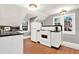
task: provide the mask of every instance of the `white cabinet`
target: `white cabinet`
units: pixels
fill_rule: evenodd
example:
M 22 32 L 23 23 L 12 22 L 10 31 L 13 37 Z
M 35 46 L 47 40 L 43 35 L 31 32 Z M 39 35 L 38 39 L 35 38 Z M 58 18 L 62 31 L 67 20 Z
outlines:
M 36 38 L 39 43 L 40 41 L 40 30 L 37 30 Z
M 51 46 L 53 46 L 59 48 L 59 47 L 61 44 L 61 32 L 51 32 Z
M 37 42 L 37 37 L 36 39 L 37 31 L 33 29 L 32 31 L 31 29 L 31 40 L 35 42 Z
M 23 35 L 15 35 L 13 36 L 8 36 L 0 37 L 0 54 L 22 54 L 23 52 Z

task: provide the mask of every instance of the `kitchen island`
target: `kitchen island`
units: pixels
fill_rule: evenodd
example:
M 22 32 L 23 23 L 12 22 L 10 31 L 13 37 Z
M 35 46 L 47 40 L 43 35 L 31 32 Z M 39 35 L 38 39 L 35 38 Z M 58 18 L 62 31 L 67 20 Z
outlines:
M 40 29 L 42 30 L 37 30 L 37 34 L 36 38 L 37 36 L 37 41 L 44 45 L 49 46 L 47 47 L 52 47 L 59 48 L 60 47 L 62 42 L 61 38 L 62 32 L 62 26 L 54 25 L 50 26 L 44 26 Z
M 14 32 L 6 32 L 0 33 L 0 54 L 22 54 L 23 52 L 23 33 L 21 33 L 13 31 Z

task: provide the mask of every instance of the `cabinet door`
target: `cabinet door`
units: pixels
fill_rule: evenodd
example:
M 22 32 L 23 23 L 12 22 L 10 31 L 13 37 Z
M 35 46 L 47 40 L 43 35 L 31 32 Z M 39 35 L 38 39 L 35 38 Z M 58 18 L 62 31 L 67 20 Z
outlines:
M 36 36 L 36 30 L 32 29 L 34 30 L 31 30 L 31 40 L 36 42 L 37 41 Z
M 16 54 L 23 53 L 23 36 L 21 35 L 14 35 L 16 36 L 12 36 L 0 37 L 0 54 Z
M 53 32 L 51 35 L 51 45 L 55 47 L 59 47 L 61 43 L 61 32 Z
M 37 41 L 41 42 L 40 41 L 40 31 L 37 31 L 36 37 Z
M 51 42 L 59 42 L 61 39 L 61 32 L 52 32 L 51 35 Z

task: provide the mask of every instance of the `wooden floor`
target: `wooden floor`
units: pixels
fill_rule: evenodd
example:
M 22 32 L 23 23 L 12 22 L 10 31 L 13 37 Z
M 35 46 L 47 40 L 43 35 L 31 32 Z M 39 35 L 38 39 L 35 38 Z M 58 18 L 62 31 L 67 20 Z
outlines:
M 58 49 L 48 47 L 43 45 L 39 43 L 35 43 L 30 40 L 30 38 L 28 39 L 24 39 L 24 54 L 79 54 L 79 50 L 72 49 L 64 46 L 62 46 Z

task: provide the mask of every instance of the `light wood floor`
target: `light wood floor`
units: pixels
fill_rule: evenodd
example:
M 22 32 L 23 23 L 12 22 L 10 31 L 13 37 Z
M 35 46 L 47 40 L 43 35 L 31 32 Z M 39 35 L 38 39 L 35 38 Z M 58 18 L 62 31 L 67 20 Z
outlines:
M 79 50 L 72 49 L 64 46 L 62 46 L 58 49 L 48 47 L 39 43 L 36 43 L 32 42 L 30 38 L 28 39 L 24 39 L 24 54 L 79 54 Z

